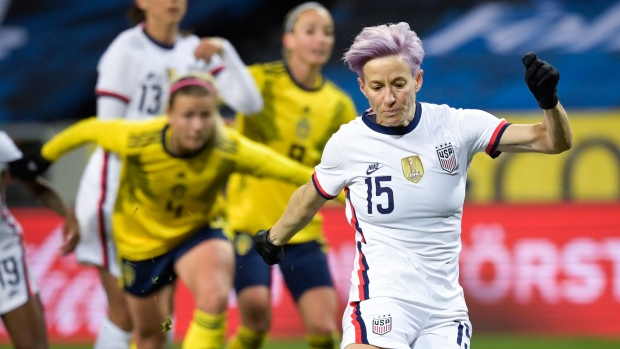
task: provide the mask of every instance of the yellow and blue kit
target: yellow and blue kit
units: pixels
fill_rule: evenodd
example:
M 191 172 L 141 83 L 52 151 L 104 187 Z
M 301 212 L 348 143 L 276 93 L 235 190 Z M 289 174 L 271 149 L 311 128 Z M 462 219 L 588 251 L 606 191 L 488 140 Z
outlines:
M 236 126 L 239 132 L 248 138 L 266 145 L 277 152 L 308 166 L 316 166 L 320 161 L 322 152 L 328 140 L 342 125 L 356 118 L 356 110 L 350 97 L 331 82 L 321 78 L 313 89 L 304 88 L 293 79 L 283 60 L 270 63 L 252 65 L 249 69 L 262 93 L 264 108 L 260 113 L 253 115 L 236 114 Z M 227 190 L 229 224 L 236 233 L 235 239 L 236 265 L 235 289 L 239 292 L 249 286 L 261 285 L 269 287 L 271 283 L 270 269 L 253 249 L 251 236 L 261 229 L 267 229 L 273 226 L 283 213 L 296 186 L 276 179 L 257 178 L 235 173 L 231 178 Z M 286 257 L 280 265 L 287 286 L 296 301 L 306 290 L 316 287 L 332 285 L 325 252 L 325 243 L 322 231 L 322 217 L 317 213 L 312 221 L 291 239 L 285 249 Z
M 266 145 L 277 152 L 297 161 L 302 164 L 313 167 L 320 162 L 322 151 L 332 134 L 338 130 L 341 125 L 355 119 L 357 115 L 353 102 L 349 96 L 329 80 L 320 79 L 314 89 L 306 89 L 295 82 L 283 61 L 251 65 L 249 69 L 262 93 L 264 108 L 260 113 L 253 115 L 236 114 L 236 123 L 237 131 L 250 139 Z M 233 230 L 255 234 L 258 230 L 270 228 L 280 217 L 297 186 L 275 179 L 258 178 L 235 173 L 232 177 L 227 188 L 228 210 L 230 225 Z M 289 245 L 321 239 L 322 235 L 321 225 L 322 219 L 319 213 L 311 222 L 290 240 Z M 270 197 L 267 202 L 264 197 Z
M 102 121 L 95 118 L 90 118 L 77 123 L 58 134 L 43 146 L 41 154 L 47 160 L 54 161 L 70 150 L 89 142 L 95 143 L 107 150 L 118 154 L 122 161 L 121 180 L 113 216 L 114 235 L 120 258 L 137 261 L 152 258 L 164 254 L 178 246 L 200 229 L 216 222 L 225 209 L 221 192 L 230 175 L 235 172 L 289 182 L 294 188 L 304 184 L 310 179 L 312 169 L 282 156 L 262 145 L 247 139 L 232 129 L 224 128 L 221 140 L 214 144 L 210 144 L 191 156 L 181 157 L 172 155 L 167 148 L 171 134 L 166 115 L 143 121 L 132 121 L 121 119 Z

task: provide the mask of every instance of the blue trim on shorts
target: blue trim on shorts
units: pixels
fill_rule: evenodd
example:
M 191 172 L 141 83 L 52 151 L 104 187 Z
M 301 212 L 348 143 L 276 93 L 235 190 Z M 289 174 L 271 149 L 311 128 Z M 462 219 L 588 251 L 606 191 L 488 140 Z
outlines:
M 334 287 L 328 265 L 326 253 L 323 252 L 321 242 L 314 240 L 298 244 L 288 244 L 284 246 L 285 257 L 279 264 L 285 282 L 296 303 L 305 291 L 316 287 Z M 237 232 L 235 236 L 236 271 L 234 286 L 237 293 L 241 292 L 244 288 L 254 286 L 271 287 L 271 268 L 263 261 L 261 256 L 255 251 L 250 234 Z
M 161 289 L 165 286 L 174 283 L 177 277 L 174 266 L 179 259 L 186 253 L 204 241 L 212 239 L 221 239 L 228 240 L 220 228 L 214 229 L 209 226 L 205 226 L 197 231 L 185 241 L 165 254 L 149 259 L 136 261 L 132 261 L 122 258 L 121 272 L 123 279 L 123 287 L 125 291 L 137 297 L 145 297 Z

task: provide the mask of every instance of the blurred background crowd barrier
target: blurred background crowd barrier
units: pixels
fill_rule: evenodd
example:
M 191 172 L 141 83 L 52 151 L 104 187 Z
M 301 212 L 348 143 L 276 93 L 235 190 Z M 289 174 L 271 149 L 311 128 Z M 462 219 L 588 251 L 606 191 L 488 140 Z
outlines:
M 570 116 L 574 134 L 574 149 L 553 158 L 526 154 L 505 154 L 494 161 L 484 156 L 473 158 L 463 225 L 462 281 L 476 330 L 508 332 L 618 335 L 620 329 L 620 114 L 620 0 L 493 1 L 459 0 L 394 0 L 389 2 L 354 0 L 319 1 L 332 11 L 336 26 L 336 47 L 325 74 L 353 97 L 359 113 L 369 106 L 358 89 L 355 74 L 345 69 L 341 55 L 364 26 L 405 21 L 421 36 L 426 50 L 424 84 L 417 100 L 486 110 L 514 122 L 539 122 L 541 114 L 523 79 L 522 56 L 531 50 L 556 66 L 560 72 L 559 97 Z M 69 124 L 96 113 L 94 91 L 97 60 L 116 35 L 131 25 L 125 16 L 131 0 L 84 1 L 76 0 L 0 0 L 0 124 L 24 150 L 41 143 Z M 31 197 L 16 185 L 11 185 L 7 195 L 25 229 L 28 252 L 41 289 L 53 338 L 76 340 L 91 339 L 105 313 L 105 299 L 93 270 L 76 266 L 73 257 L 58 257 L 59 220 L 47 211 L 35 207 Z M 247 64 L 280 59 L 281 23 L 288 9 L 303 1 L 251 0 L 189 1 L 189 10 L 182 27 L 202 36 L 221 36 L 229 39 Z M 344 306 L 353 256 L 352 231 L 341 210 L 326 210 L 326 227 L 332 247 L 330 258 L 338 291 Z M 84 149 L 70 154 L 47 173 L 71 203 L 90 149 Z M 277 275 L 274 290 L 274 337 L 302 335 L 302 325 Z M 182 335 L 190 315 L 191 303 L 178 306 L 177 334 Z M 187 299 L 181 286 L 177 297 Z M 236 312 L 231 311 L 231 323 L 236 321 Z

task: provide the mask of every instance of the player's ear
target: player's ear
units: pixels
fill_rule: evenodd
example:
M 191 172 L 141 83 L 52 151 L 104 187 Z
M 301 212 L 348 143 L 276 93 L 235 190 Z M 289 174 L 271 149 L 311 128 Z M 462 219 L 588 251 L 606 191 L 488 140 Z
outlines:
M 145 0 L 134 0 L 135 5 L 139 8 L 139 9 L 144 11 L 146 7 Z
M 365 87 L 364 83 L 361 78 L 358 77 L 357 79 L 358 85 L 359 83 L 360 90 L 365 97 L 368 98 L 368 97 L 365 91 Z
M 294 46 L 294 38 L 292 34 L 293 33 L 285 33 L 282 38 L 282 44 L 284 49 L 286 50 L 290 50 L 292 46 L 293 44 Z
M 423 82 L 423 75 L 424 71 L 421 69 L 420 69 L 415 79 L 417 84 L 416 85 L 416 92 L 417 92 L 421 89 Z

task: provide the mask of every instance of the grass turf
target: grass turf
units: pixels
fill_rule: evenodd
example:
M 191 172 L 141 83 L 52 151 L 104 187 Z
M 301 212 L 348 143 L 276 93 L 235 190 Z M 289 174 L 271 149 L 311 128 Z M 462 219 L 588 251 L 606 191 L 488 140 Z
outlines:
M 620 348 L 620 339 L 604 338 L 576 337 L 527 336 L 521 335 L 477 334 L 472 338 L 472 349 L 521 349 L 525 348 L 532 349 L 589 349 L 593 348 L 600 349 L 616 349 Z M 266 344 L 264 349 L 307 349 L 306 344 L 302 341 L 274 341 Z M 56 349 L 83 349 L 92 348 L 92 344 L 51 344 L 51 348 Z M 13 347 L 6 344 L 0 344 L 0 349 L 6 349 Z M 181 348 L 180 343 L 173 348 Z

